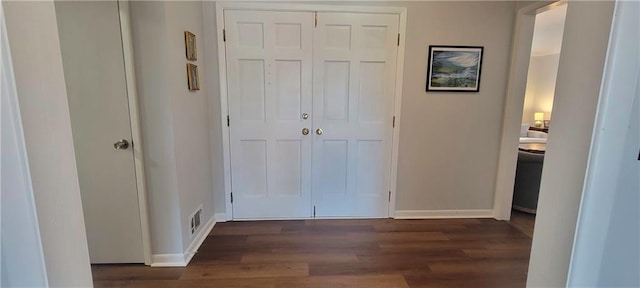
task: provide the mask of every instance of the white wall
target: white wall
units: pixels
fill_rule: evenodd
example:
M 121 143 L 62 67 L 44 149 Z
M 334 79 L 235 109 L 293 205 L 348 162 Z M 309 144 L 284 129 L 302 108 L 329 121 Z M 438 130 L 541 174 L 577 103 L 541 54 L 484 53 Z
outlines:
M 566 14 L 566 5 L 556 6 L 535 16 L 534 32 L 532 41 L 531 56 L 529 64 L 526 87 L 525 99 L 522 118 L 522 123 L 534 124 L 534 113 L 539 112 L 545 112 L 545 120 L 551 120 L 551 115 L 558 67 L 564 27 L 564 21 Z
M 638 206 L 640 202 L 640 164 L 637 159 L 640 145 L 640 86 L 636 86 L 635 100 L 632 104 L 633 110 L 631 119 L 627 125 L 628 133 L 624 139 L 623 156 L 618 169 L 617 186 L 613 189 L 604 191 L 614 194 L 609 219 L 608 228 L 606 232 L 597 236 L 606 235 L 602 248 L 598 278 L 596 283 L 583 282 L 578 277 L 584 275 L 579 275 L 574 283 L 578 286 L 583 286 L 587 284 L 600 287 L 616 286 L 621 287 L 640 287 L 640 226 L 637 221 L 640 217 Z M 579 241 L 588 241 L 596 239 L 592 233 L 585 231 Z M 584 243 L 584 249 L 579 252 L 588 257 L 593 253 L 593 248 Z M 595 217 L 604 216 L 597 213 L 580 225 L 587 229 L 592 228 L 592 222 L 587 222 Z M 602 204 L 601 199 L 591 199 L 592 203 L 585 203 L 585 205 L 597 205 Z M 580 255 L 574 253 L 575 259 Z M 592 259 L 581 259 L 589 262 Z M 640 83 L 640 78 L 637 78 L 638 83 Z M 584 211 L 585 214 L 592 211 Z
M 407 35 L 401 35 L 406 38 L 401 129 L 400 136 L 397 199 L 396 210 L 492 210 L 502 123 L 502 116 L 515 10 L 515 2 L 466 2 L 446 1 L 394 2 L 367 2 L 317 2 L 322 4 L 339 5 L 365 5 L 407 7 Z M 485 46 L 480 93 L 425 93 L 428 45 L 476 45 Z M 222 151 L 216 146 L 221 140 L 221 132 L 214 130 L 213 145 L 218 167 L 214 167 L 215 179 L 222 179 Z M 212 3 L 206 3 L 204 12 L 208 27 L 213 27 L 215 8 Z M 220 119 L 217 89 L 213 98 L 214 119 Z M 218 52 L 213 41 L 206 47 L 208 56 Z M 224 199 L 224 190 L 216 185 L 216 199 Z M 223 213 L 224 204 L 216 200 L 216 212 Z M 208 80 L 217 82 L 217 76 L 211 74 Z M 209 66 L 216 65 L 211 61 Z
M 210 138 L 209 99 L 208 74 L 205 68 L 206 54 L 202 53 L 205 40 L 208 36 L 203 32 L 202 1 L 178 1 L 176 2 L 165 2 L 166 19 L 168 75 L 167 81 L 170 89 L 173 118 L 176 164 L 180 199 L 183 246 L 185 250 L 191 241 L 191 236 L 189 226 L 190 217 L 199 206 L 203 205 L 202 225 L 213 216 L 213 201 L 211 147 Z M 199 66 L 200 91 L 189 91 L 187 85 L 184 31 L 190 31 L 196 35 L 197 42 L 198 60 L 189 62 Z
M 594 123 L 596 108 L 600 91 L 613 11 L 614 2 L 591 2 L 569 1 L 568 5 L 554 101 L 554 117 L 547 146 L 540 188 L 540 193 L 527 284 L 531 287 L 557 287 L 566 285 L 567 275 L 579 205 L 582 192 Z
M 203 52 L 206 39 L 202 15 L 202 2 L 197 1 L 171 2 L 160 2 L 130 1 L 132 33 L 136 63 L 136 73 L 140 103 L 140 116 L 144 142 L 148 192 L 149 198 L 153 254 L 164 254 L 183 253 L 193 240 L 190 233 L 189 217 L 199 206 L 203 205 L 202 226 L 213 217 L 213 192 L 209 90 L 207 72 L 204 65 L 207 56 Z M 200 91 L 188 91 L 187 85 L 184 31 L 191 31 L 197 36 L 198 60 L 194 63 L 199 66 L 200 80 Z
M 549 54 L 551 55 L 532 56 L 530 60 L 527 81 L 527 88 L 525 96 L 525 102 L 523 110 L 523 114 L 522 123 L 528 123 L 533 125 L 534 121 L 534 112 L 545 112 L 545 120 L 551 119 L 551 114 L 553 106 L 553 101 L 560 54 Z
M 0 165 L 1 169 L 0 210 L 0 287 L 45 287 L 48 283 L 47 278 L 32 186 L 24 140 L 23 130 L 11 60 L 2 6 L 0 4 L 1 42 L 0 53 L 2 53 L 0 62 L 1 92 L 1 146 L 0 150 L 2 155 Z
M 640 162 L 638 156 L 640 145 L 640 52 L 640 35 L 636 32 L 640 24 L 640 2 L 624 1 L 617 3 L 611 42 L 609 48 L 601 98 L 599 103 L 588 169 L 575 238 L 568 283 L 569 287 L 640 287 L 640 226 L 637 221 L 640 217 L 638 206 L 640 202 Z
M 161 2 L 141 1 L 131 1 L 130 5 L 132 37 L 134 49 L 137 86 L 139 101 L 140 123 L 143 141 L 151 236 L 152 242 L 152 253 L 157 254 L 180 253 L 183 247 L 179 196 L 177 190 L 177 179 L 173 119 L 169 90 L 168 73 L 167 42 L 165 12 L 165 7 Z
M 61 56 L 54 5 L 50 2 L 3 2 L 5 13 L 7 30 L 14 70 L 18 99 L 22 121 L 29 169 L 36 208 L 48 281 L 50 286 L 92 286 L 92 281 L 74 152 Z
M 501 132 L 501 125 L 515 11 L 514 2 L 403 2 L 388 4 L 395 6 L 406 6 L 408 10 L 402 110 L 397 191 L 397 210 L 445 210 L 492 209 Z M 427 53 L 428 45 L 470 45 L 485 46 L 479 93 L 425 93 Z

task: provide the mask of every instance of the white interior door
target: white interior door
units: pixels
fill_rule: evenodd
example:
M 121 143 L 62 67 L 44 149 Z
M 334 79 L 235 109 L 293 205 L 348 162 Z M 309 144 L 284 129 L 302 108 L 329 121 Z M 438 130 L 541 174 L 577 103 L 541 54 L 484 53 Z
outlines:
M 313 108 L 314 139 L 313 146 L 313 201 L 317 217 L 388 217 L 393 119 L 399 16 L 387 14 L 343 13 L 317 13 L 317 27 L 314 31 L 314 85 Z
M 263 218 L 302 218 L 311 216 L 311 156 L 312 134 L 302 135 L 303 128 L 311 129 L 311 117 L 302 117 L 304 113 L 311 114 L 312 73 L 312 42 L 313 14 L 309 12 L 284 12 L 225 10 L 226 51 L 230 142 L 233 209 L 233 219 Z
M 55 3 L 66 85 L 70 109 L 71 120 L 90 257 L 92 263 L 143 263 L 144 259 L 140 216 L 139 211 L 132 149 L 120 150 L 114 149 L 114 142 L 124 139 L 131 142 L 131 131 L 119 17 L 118 3 L 114 1 L 60 1 Z

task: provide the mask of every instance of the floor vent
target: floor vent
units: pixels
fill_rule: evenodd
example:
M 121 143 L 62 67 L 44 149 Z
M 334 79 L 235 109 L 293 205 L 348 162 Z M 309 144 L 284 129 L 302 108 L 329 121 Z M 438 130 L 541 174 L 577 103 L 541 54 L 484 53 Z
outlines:
M 190 223 L 191 223 L 190 228 L 191 226 L 191 235 L 193 236 L 198 229 L 199 229 L 201 222 L 201 220 L 202 208 L 200 208 L 192 215 Z

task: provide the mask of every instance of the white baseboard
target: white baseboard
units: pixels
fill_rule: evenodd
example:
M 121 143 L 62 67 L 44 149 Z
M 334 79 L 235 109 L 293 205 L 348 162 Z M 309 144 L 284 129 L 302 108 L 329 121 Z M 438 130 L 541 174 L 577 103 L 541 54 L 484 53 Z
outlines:
M 224 213 L 215 213 L 214 215 L 216 223 L 217 222 L 225 222 L 227 221 L 226 214 Z
M 210 233 L 216 223 L 215 216 L 212 216 L 202 228 L 195 237 L 192 238 L 193 240 L 184 253 L 185 267 L 190 261 L 206 238 Z
M 150 266 L 153 267 L 182 267 L 186 266 L 184 254 L 179 253 L 173 254 L 153 254 L 151 258 L 152 258 L 152 262 Z
M 187 266 L 199 248 L 211 231 L 215 225 L 216 219 L 213 215 L 207 222 L 200 230 L 196 236 L 192 238 L 192 241 L 184 253 L 166 254 L 156 254 L 152 255 L 152 262 L 151 267 L 183 267 Z
M 494 218 L 494 211 L 491 209 L 481 209 L 477 210 L 396 210 L 394 219 L 435 219 L 458 218 Z

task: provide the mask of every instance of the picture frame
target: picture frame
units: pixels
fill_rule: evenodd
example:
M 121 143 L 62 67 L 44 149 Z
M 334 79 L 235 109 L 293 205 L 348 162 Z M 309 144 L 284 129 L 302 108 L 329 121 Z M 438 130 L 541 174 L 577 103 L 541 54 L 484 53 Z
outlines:
M 480 86 L 482 62 L 484 46 L 458 46 L 436 45 L 430 45 L 428 51 L 428 61 L 426 83 L 426 92 L 479 92 Z
M 185 40 L 186 58 L 189 60 L 196 61 L 197 59 L 197 51 L 196 38 L 195 34 L 192 33 L 188 31 L 184 31 L 185 36 Z
M 199 76 L 198 69 L 197 65 L 189 63 L 188 62 L 186 68 L 187 66 L 188 86 L 188 90 L 193 91 L 200 90 L 199 85 Z

